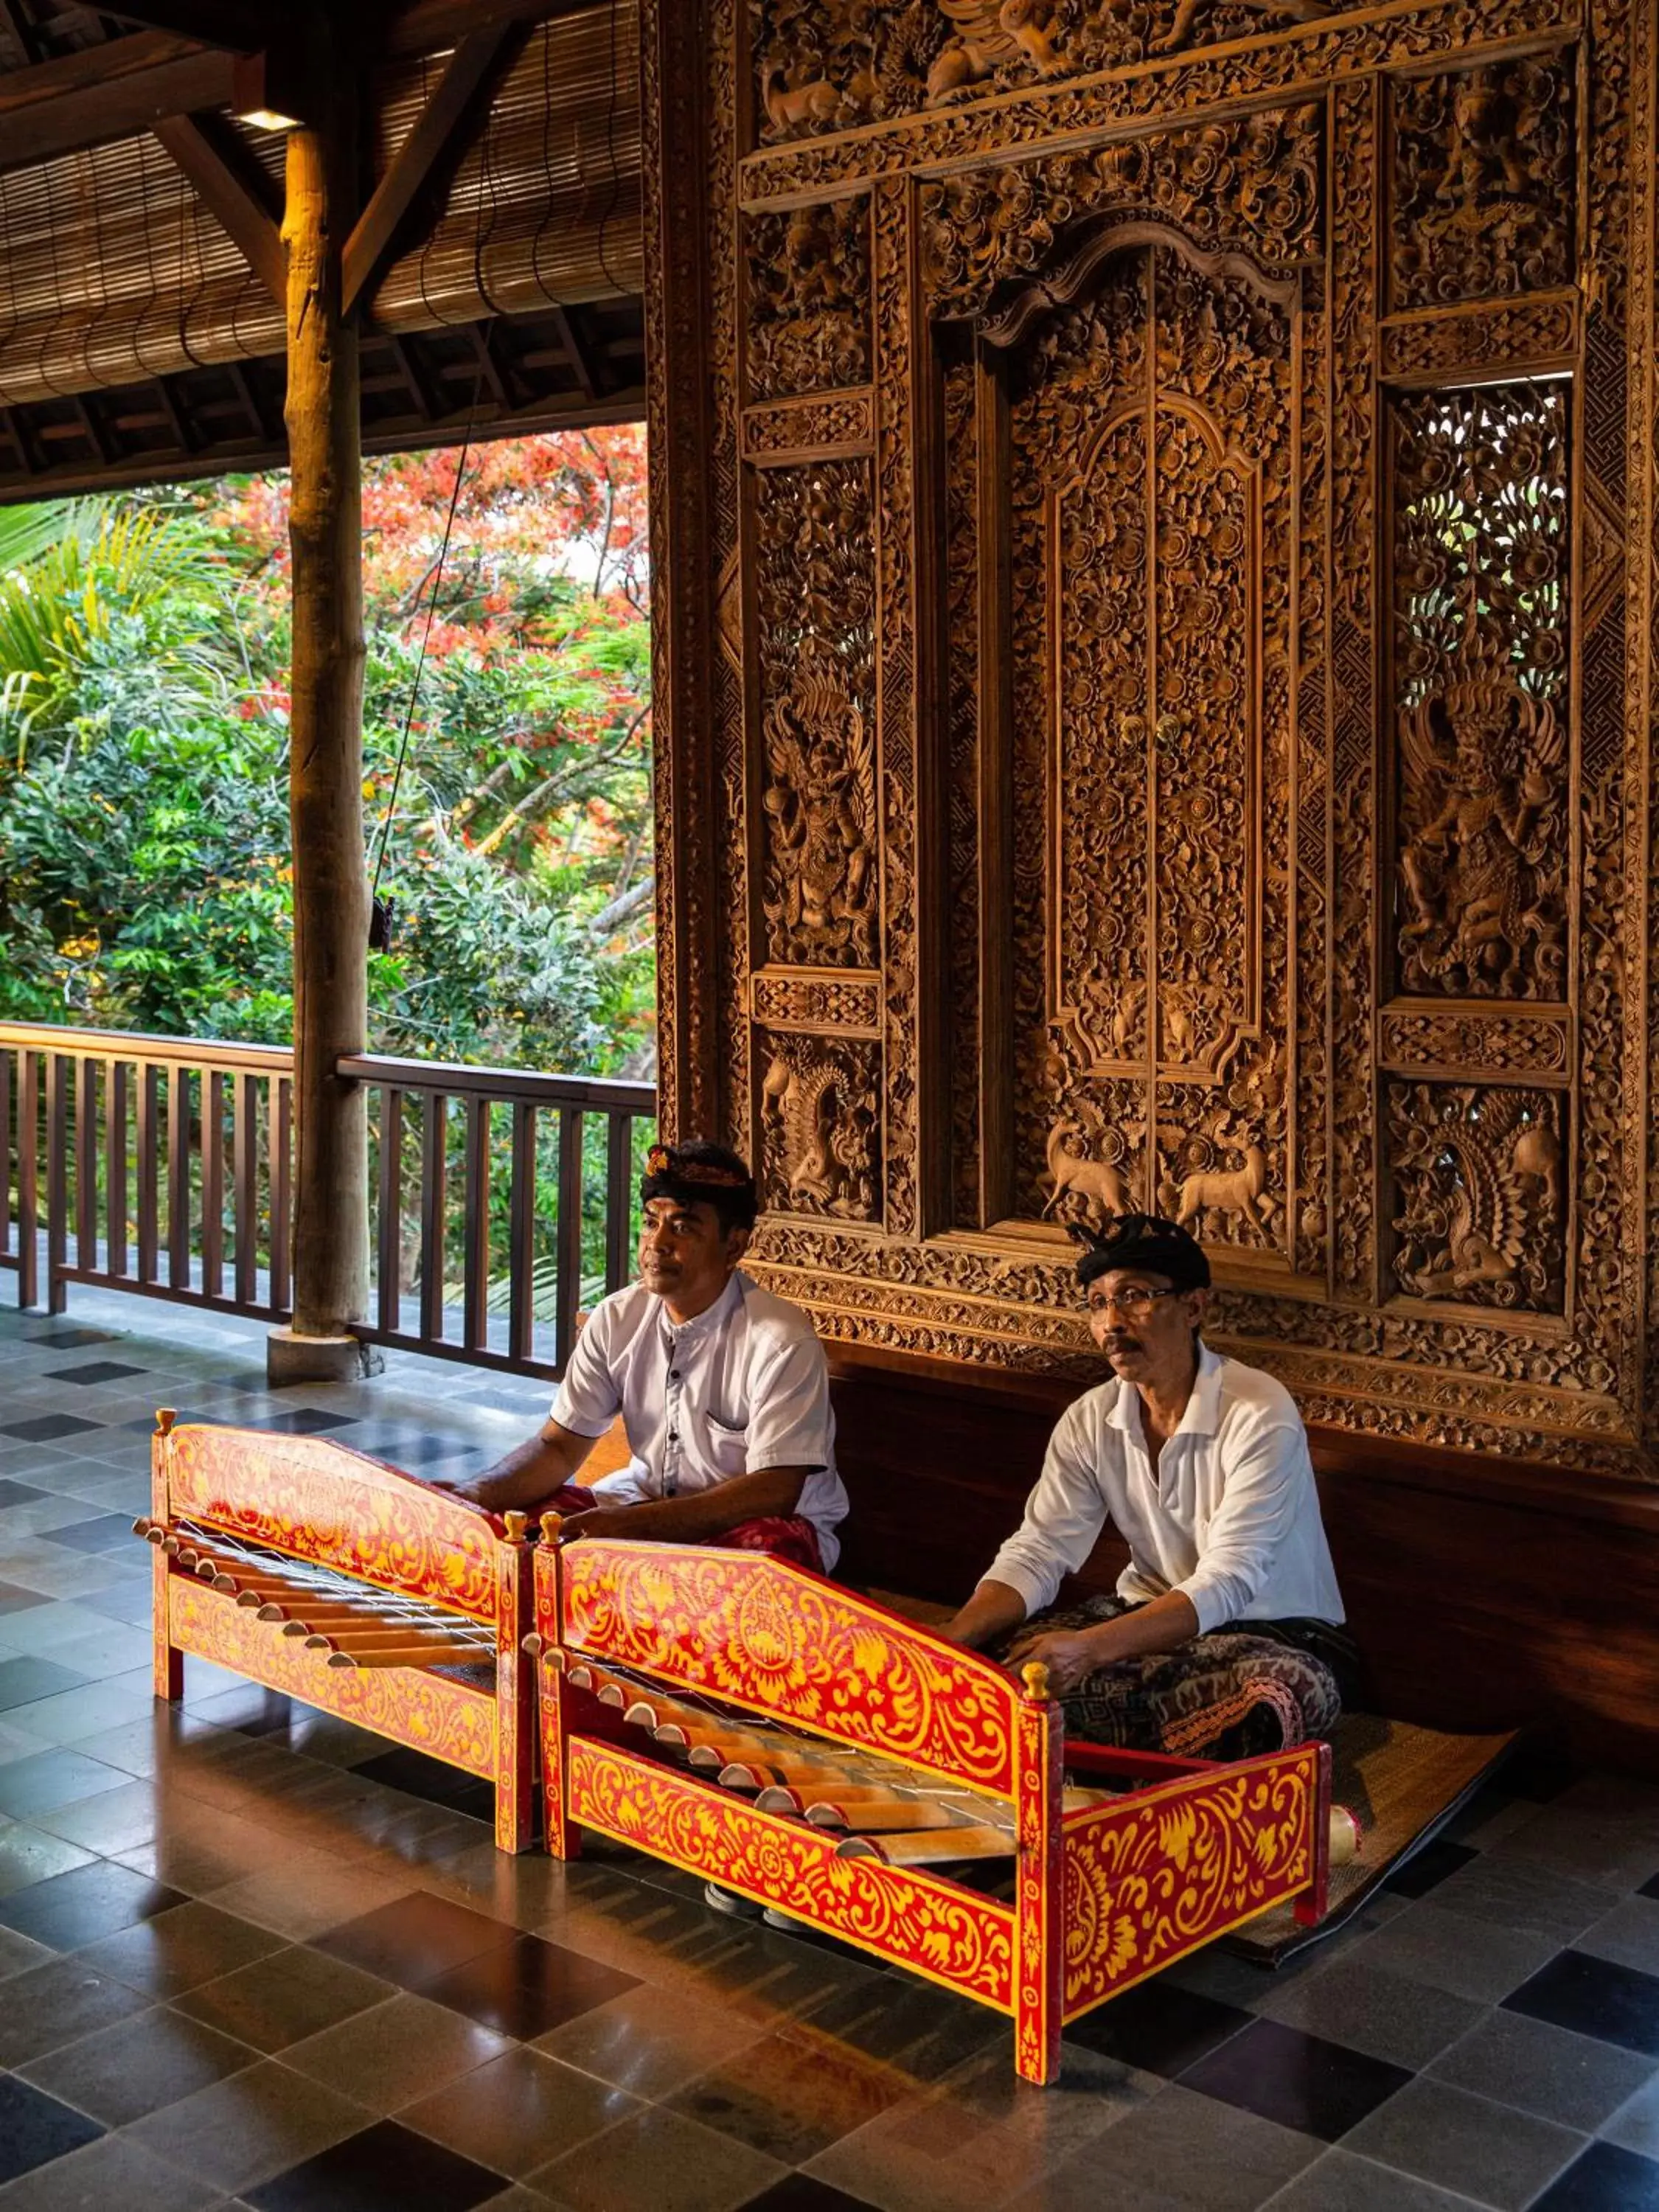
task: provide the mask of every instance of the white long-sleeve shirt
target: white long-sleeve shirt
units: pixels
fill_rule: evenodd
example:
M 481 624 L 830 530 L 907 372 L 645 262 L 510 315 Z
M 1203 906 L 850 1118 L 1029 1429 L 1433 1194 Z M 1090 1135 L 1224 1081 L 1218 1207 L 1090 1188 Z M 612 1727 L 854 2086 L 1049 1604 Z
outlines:
M 608 1506 L 703 1492 L 744 1473 L 803 1467 L 810 1468 L 795 1511 L 814 1524 L 826 1573 L 839 1556 L 835 1528 L 848 1511 L 848 1499 L 836 1468 L 827 1360 L 810 1321 L 799 1309 L 765 1291 L 739 1269 L 708 1310 L 676 1327 L 663 1300 L 636 1283 L 600 1301 L 581 1331 L 551 1408 L 553 1419 L 574 1434 L 597 1437 L 621 1410 L 632 1457 L 628 1466 L 593 1483 L 593 1496 Z
M 1064 1575 L 1082 1567 L 1109 1516 L 1129 1547 L 1131 1559 L 1116 1585 L 1121 1597 L 1140 1603 L 1178 1589 L 1191 1601 L 1203 1633 L 1235 1620 L 1306 1618 L 1340 1624 L 1345 1615 L 1322 1523 L 1304 1424 L 1289 1394 L 1276 1379 L 1201 1346 L 1198 1373 L 1182 1418 L 1152 1468 L 1145 1443 L 1139 1395 L 1133 1384 L 1115 1379 L 1082 1395 L 1063 1415 L 1051 1437 L 1042 1475 L 1027 1504 L 1024 1524 L 998 1553 L 988 1577 L 1016 1590 L 1025 1601 L 1028 1616 L 1052 1604 Z

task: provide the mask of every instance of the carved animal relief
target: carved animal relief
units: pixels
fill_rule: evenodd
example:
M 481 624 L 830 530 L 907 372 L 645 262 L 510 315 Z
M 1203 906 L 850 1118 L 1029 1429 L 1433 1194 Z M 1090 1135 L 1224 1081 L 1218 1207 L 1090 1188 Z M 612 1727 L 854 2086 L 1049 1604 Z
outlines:
M 1632 0 L 1459 0 L 1401 9 L 1281 0 L 708 0 L 706 35 L 668 0 L 646 0 L 660 47 L 698 64 L 654 93 L 687 173 L 709 181 L 697 256 L 664 216 L 653 337 L 673 400 L 656 433 L 701 461 L 665 496 L 662 737 L 672 900 L 661 935 L 676 1085 L 762 1162 L 767 1202 L 753 1263 L 834 1333 L 933 1354 L 1096 1372 L 1075 1301 L 1067 1226 L 1152 1206 L 1188 1224 L 1212 1256 L 1218 1332 L 1329 1420 L 1659 1476 L 1659 1227 L 1648 1102 L 1659 1093 L 1652 847 L 1659 555 L 1653 528 L 1659 31 Z

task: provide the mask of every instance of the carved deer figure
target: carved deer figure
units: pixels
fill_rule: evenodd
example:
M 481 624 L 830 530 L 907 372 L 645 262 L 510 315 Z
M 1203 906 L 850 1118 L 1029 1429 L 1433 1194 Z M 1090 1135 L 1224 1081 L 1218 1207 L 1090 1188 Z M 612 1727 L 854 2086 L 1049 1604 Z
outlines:
M 1242 1212 L 1265 1228 L 1268 1217 L 1268 1203 L 1264 1194 L 1267 1177 L 1267 1157 L 1261 1146 L 1252 1139 L 1241 1145 L 1242 1165 L 1232 1170 L 1194 1171 L 1182 1179 L 1176 1218 L 1181 1226 L 1188 1226 L 1206 1208 Z
M 775 66 L 767 72 L 762 94 L 768 119 L 775 131 L 782 133 L 810 125 L 822 125 L 834 121 L 841 103 L 841 95 L 833 83 L 822 78 L 791 88 L 783 68 Z
M 1063 1197 L 1073 1194 L 1108 1214 L 1127 1213 L 1132 1210 L 1131 1196 L 1125 1179 L 1115 1164 L 1088 1160 L 1066 1149 L 1066 1136 L 1079 1134 L 1069 1123 L 1056 1122 L 1049 1135 L 1045 1151 L 1052 1193 L 1043 1209 L 1044 1218 L 1052 1214 Z

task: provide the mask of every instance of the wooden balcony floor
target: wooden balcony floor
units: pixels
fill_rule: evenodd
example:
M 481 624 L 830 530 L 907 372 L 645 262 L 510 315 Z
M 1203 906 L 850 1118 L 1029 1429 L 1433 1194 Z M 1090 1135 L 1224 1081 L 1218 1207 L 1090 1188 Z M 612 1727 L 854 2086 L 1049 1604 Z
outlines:
M 181 1709 L 155 1708 L 148 1687 L 149 1564 L 129 1523 L 148 1504 L 146 1433 L 158 1402 L 198 1418 L 317 1430 L 426 1473 L 476 1467 L 527 1431 L 547 1402 L 544 1388 L 400 1354 L 367 1384 L 266 1392 L 258 1327 L 83 1291 L 57 1322 L 0 1313 L 0 2210 L 120 2202 L 125 2212 L 250 2204 L 276 2212 L 354 2204 L 707 2212 L 752 2204 L 793 2212 L 1180 2206 L 1224 2210 L 1659 2205 L 1659 1789 L 1552 1766 L 1513 1766 L 1343 1933 L 1273 1977 L 1224 1954 L 1206 1953 L 1082 2022 L 1057 2089 L 1015 2083 L 1006 2029 L 991 2015 L 836 1947 L 720 1917 L 673 1872 L 607 1847 L 571 1868 L 494 1852 L 479 1784 L 191 1660 Z

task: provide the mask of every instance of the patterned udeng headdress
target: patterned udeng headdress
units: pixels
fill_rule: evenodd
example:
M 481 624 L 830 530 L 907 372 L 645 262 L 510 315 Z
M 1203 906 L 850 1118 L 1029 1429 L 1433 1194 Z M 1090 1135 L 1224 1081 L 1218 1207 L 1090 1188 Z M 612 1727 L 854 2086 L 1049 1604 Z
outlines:
M 1078 1279 L 1085 1288 L 1100 1275 L 1119 1269 L 1135 1268 L 1164 1275 L 1177 1291 L 1206 1288 L 1211 1283 L 1210 1266 L 1201 1248 L 1185 1229 L 1161 1216 L 1142 1213 L 1129 1213 L 1110 1217 L 1100 1229 L 1073 1224 L 1070 1232 L 1084 1247 L 1077 1262 Z
M 655 1143 L 648 1150 L 640 1188 L 641 1205 L 662 1197 L 689 1205 L 701 1201 L 714 1206 L 727 1226 L 751 1227 L 758 1212 L 758 1195 L 752 1174 L 738 1156 L 725 1147 L 700 1139 L 678 1146 Z

